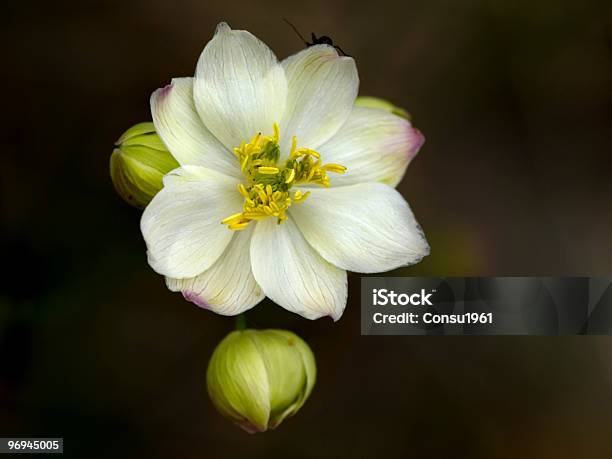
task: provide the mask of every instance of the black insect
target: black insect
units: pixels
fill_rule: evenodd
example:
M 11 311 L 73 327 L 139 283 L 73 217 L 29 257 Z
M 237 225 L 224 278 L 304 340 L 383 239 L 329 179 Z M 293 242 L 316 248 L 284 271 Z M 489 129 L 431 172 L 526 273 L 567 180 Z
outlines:
M 305 39 L 294 25 L 286 19 L 284 20 L 295 32 L 304 43 L 308 47 L 320 44 L 328 45 L 334 47 L 338 51 L 344 56 L 349 57 L 353 57 L 344 52 L 340 46 L 334 44 L 332 38 L 324 35 L 319 37 L 316 36 L 315 33 L 311 33 L 311 38 L 312 42 L 309 42 Z

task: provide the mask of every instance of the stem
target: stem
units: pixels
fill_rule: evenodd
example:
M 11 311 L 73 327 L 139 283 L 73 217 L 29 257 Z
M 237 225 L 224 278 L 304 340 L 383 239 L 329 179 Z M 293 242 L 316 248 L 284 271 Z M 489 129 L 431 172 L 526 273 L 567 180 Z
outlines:
M 236 330 L 243 330 L 247 328 L 247 324 L 246 315 L 245 313 L 242 313 L 237 316 L 236 317 L 235 322 L 235 326 Z

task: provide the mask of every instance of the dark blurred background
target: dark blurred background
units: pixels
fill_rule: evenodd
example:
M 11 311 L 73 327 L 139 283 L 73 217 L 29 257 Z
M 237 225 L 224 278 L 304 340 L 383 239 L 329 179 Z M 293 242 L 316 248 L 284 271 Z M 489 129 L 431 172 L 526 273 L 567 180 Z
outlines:
M 612 270 L 612 167 L 612 4 L 608 1 L 488 1 L 484 0 L 320 1 L 183 0 L 46 2 L 5 0 L 1 7 L 2 91 L 0 147 L 0 262 L 0 436 L 64 436 L 66 456 L 83 458 L 324 457 L 591 458 L 612 456 L 612 338 L 410 337 L 360 337 L 359 332 L 359 276 L 351 275 L 349 305 L 340 322 L 304 320 L 266 301 L 248 315 L 251 326 L 292 328 L 309 342 L 318 358 L 319 378 L 315 391 L 300 413 L 273 432 L 245 435 L 215 412 L 205 392 L 204 373 L 212 349 L 233 326 L 233 320 L 201 310 L 166 289 L 162 279 L 148 267 L 139 227 L 140 212 L 120 201 L 109 179 L 108 162 L 114 140 L 130 125 L 150 119 L 149 94 L 175 76 L 192 75 L 200 52 L 221 19 L 257 34 L 283 58 L 303 46 L 282 18 L 287 18 L 303 31 L 329 35 L 358 61 L 362 94 L 383 97 L 409 110 L 428 139 L 400 187 L 428 236 L 433 253 L 421 264 L 394 274 L 411 275 L 609 275 Z

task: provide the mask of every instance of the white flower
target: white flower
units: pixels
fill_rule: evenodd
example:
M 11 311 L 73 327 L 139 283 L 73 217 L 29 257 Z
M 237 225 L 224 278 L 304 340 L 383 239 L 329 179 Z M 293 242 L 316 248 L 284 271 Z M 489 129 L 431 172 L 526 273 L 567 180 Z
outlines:
M 166 175 L 163 187 L 142 214 L 141 229 L 148 248 L 148 260 L 153 269 L 166 277 L 168 287 L 198 305 L 223 315 L 234 315 L 247 310 L 267 296 L 286 309 L 311 319 L 329 315 L 336 321 L 345 309 L 347 294 L 347 270 L 364 273 L 382 272 L 420 261 L 429 251 L 428 245 L 407 203 L 394 188 L 425 139 L 408 121 L 381 109 L 354 107 L 359 81 L 354 59 L 338 55 L 334 48 L 326 45 L 311 46 L 280 62 L 266 45 L 247 31 L 233 30 L 222 22 L 199 58 L 195 78 L 177 78 L 151 96 L 151 109 L 156 130 L 181 167 Z

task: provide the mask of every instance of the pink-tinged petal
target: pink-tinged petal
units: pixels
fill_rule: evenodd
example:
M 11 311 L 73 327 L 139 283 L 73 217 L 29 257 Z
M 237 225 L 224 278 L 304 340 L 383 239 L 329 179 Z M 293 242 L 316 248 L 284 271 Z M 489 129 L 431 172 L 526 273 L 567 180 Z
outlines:
M 346 173 L 342 175 L 330 174 L 331 186 L 342 186 L 367 182 L 380 182 L 395 187 L 401 181 L 409 164 L 419 151 L 425 140 L 424 135 L 407 120 L 381 109 L 359 107 L 355 107 L 346 123 L 333 138 L 318 149 L 325 163 L 334 163 L 344 165 L 347 169 Z
M 171 153 L 181 165 L 197 165 L 216 170 L 230 176 L 240 177 L 240 171 L 239 166 L 234 155 L 217 140 L 204 125 L 196 111 L 193 98 L 193 78 L 174 78 L 171 84 L 157 90 L 151 95 L 151 111 L 156 130 Z
M 185 300 L 193 303 L 199 307 L 203 309 L 212 310 L 211 306 L 201 295 L 201 291 L 191 290 L 186 290 L 181 292 Z M 184 280 L 167 278 L 167 284 L 171 281 L 182 281 Z M 174 290 L 174 288 L 170 288 L 170 290 Z M 194 277 L 190 279 L 195 279 Z
M 166 282 L 169 289 L 173 291 L 181 291 L 185 299 L 202 308 L 224 315 L 237 315 L 253 307 L 263 299 L 264 295 L 254 278 L 251 270 L 250 253 L 250 243 L 254 224 L 242 231 L 234 232 L 233 238 L 223 253 L 211 267 L 199 275 L 193 278 L 177 279 L 167 278 Z

